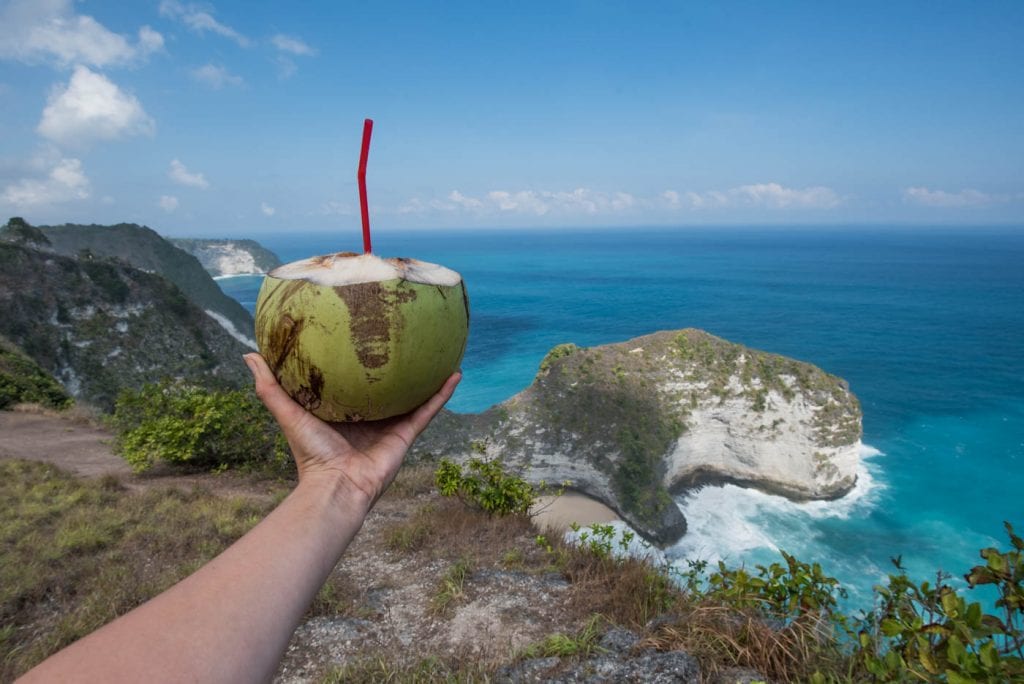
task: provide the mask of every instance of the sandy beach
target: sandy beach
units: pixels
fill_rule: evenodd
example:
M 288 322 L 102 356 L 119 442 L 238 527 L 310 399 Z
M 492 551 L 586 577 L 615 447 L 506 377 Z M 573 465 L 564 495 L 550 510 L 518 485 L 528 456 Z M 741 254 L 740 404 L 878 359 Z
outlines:
M 611 509 L 599 501 L 577 492 L 566 492 L 560 496 L 540 496 L 531 511 L 537 525 L 546 532 L 565 532 L 574 521 L 582 526 L 620 520 L 619 516 Z

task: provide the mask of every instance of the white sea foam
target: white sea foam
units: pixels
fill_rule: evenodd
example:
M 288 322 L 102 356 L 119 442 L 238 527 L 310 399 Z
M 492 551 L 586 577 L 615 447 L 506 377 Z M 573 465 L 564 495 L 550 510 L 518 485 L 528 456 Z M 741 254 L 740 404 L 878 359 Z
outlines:
M 817 534 L 812 528 L 813 521 L 828 518 L 846 519 L 863 513 L 874 506 L 884 486 L 878 479 L 878 467 L 869 460 L 882 454 L 878 450 L 861 444 L 856 486 L 845 497 L 832 501 L 794 502 L 786 498 L 730 484 L 703 487 L 678 498 L 677 503 L 686 518 L 688 527 L 686 535 L 666 553 L 672 558 L 730 562 L 743 561 L 756 551 L 792 550 L 806 545 Z
M 212 276 L 212 279 L 216 281 L 233 279 L 265 275 L 266 273 L 262 271 L 254 271 L 256 272 L 240 273 L 234 273 Z

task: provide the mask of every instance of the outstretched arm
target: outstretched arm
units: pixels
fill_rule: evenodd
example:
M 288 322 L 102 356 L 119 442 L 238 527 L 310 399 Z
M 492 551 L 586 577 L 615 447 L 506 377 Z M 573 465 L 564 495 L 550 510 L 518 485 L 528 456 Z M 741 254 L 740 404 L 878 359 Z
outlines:
M 299 473 L 299 484 L 268 517 L 207 565 L 159 596 L 59 652 L 25 675 L 23 682 L 114 681 L 148 682 L 171 681 L 248 682 L 270 680 L 301 616 L 360 527 L 373 504 L 393 480 L 408 448 L 453 393 L 460 375 L 453 375 L 437 394 L 415 412 L 402 417 L 369 423 L 328 425 L 303 409 L 281 389 L 261 356 L 253 353 L 244 357 L 254 375 L 257 394 L 279 422 L 295 456 Z

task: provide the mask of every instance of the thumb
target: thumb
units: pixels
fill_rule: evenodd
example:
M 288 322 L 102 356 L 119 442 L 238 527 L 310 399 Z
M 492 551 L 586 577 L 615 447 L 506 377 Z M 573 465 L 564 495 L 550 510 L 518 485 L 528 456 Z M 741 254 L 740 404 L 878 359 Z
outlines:
M 259 398 L 286 432 L 294 425 L 306 417 L 307 412 L 286 393 L 280 385 L 261 354 L 251 353 L 243 356 L 243 359 L 253 375 L 256 393 Z

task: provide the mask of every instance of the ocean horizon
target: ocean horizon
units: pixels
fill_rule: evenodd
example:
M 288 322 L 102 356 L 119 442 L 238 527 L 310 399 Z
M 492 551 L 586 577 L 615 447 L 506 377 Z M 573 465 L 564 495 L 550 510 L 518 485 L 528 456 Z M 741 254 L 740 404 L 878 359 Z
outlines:
M 930 579 L 938 569 L 959 577 L 978 561 L 978 548 L 1006 544 L 1002 521 L 1024 524 L 1020 493 L 1024 477 L 1024 230 L 1011 227 L 774 227 L 766 228 L 680 228 L 377 232 L 373 247 L 381 256 L 410 256 L 443 264 L 463 273 L 471 303 L 471 334 L 463 364 L 464 380 L 449 407 L 460 412 L 482 411 L 529 386 L 546 351 L 564 341 L 586 346 L 622 341 L 657 331 L 694 327 L 747 346 L 808 361 L 848 381 L 864 412 L 863 460 L 856 489 L 838 501 L 800 503 L 732 485 L 706 487 L 676 499 L 689 522 L 690 532 L 666 554 L 682 563 L 688 558 L 748 564 L 774 562 L 780 549 L 820 564 L 851 590 L 850 604 L 867 610 L 871 587 L 894 569 L 888 560 L 899 555 L 913 578 Z M 285 261 L 361 247 L 358 234 L 327 233 L 253 236 Z M 222 289 L 253 311 L 260 275 L 217 279 Z

